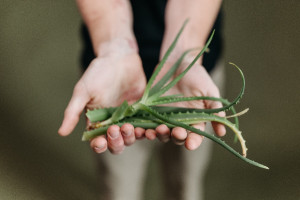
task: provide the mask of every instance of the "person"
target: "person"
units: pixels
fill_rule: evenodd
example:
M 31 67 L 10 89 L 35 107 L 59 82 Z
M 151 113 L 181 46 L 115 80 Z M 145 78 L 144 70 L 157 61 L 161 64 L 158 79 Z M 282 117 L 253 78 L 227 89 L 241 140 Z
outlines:
M 217 18 L 221 4 L 221 0 L 164 0 L 108 0 L 76 0 L 87 29 L 83 28 L 83 33 L 85 40 L 85 48 L 83 54 L 83 65 L 89 65 L 75 86 L 71 99 L 65 111 L 63 122 L 57 133 L 63 136 L 69 135 L 78 123 L 80 115 L 85 108 L 90 109 L 105 107 L 118 106 L 125 100 L 132 104 L 142 96 L 146 83 L 159 59 L 161 59 L 185 20 L 189 17 L 189 22 L 182 34 L 176 46 L 159 75 L 158 81 L 187 48 L 203 47 Z M 170 130 L 167 126 L 162 124 L 155 129 L 145 129 L 127 124 L 120 127 L 113 125 L 109 127 L 106 136 L 98 136 L 90 141 L 91 148 L 97 153 L 102 153 L 99 157 L 99 166 L 102 173 L 102 199 L 141 199 L 144 179 L 148 159 L 152 150 L 158 146 L 162 149 L 163 175 L 166 185 L 166 199 L 200 199 L 203 194 L 202 182 L 209 157 L 210 143 L 203 144 L 204 147 L 196 151 L 187 151 L 198 149 L 203 140 L 202 136 L 189 132 L 179 127 Z M 211 77 L 213 77 L 220 88 L 223 84 L 223 75 L 221 67 L 216 67 L 220 51 L 220 36 L 217 32 L 214 45 L 210 46 L 210 53 L 201 58 L 176 86 L 169 90 L 168 94 L 182 94 L 186 96 L 208 96 L 219 97 L 221 93 Z M 203 101 L 178 103 L 175 105 L 183 107 L 212 108 L 222 107 L 221 102 Z M 176 73 L 179 74 L 190 63 L 197 53 L 193 51 L 187 55 Z M 216 123 L 211 124 L 217 136 L 224 136 L 226 132 L 224 125 Z M 201 130 L 205 130 L 205 123 L 193 125 Z M 158 138 L 164 145 L 152 141 L 142 140 L 144 138 L 151 140 Z M 186 150 L 174 147 L 177 145 L 184 145 Z M 112 154 L 121 154 L 116 157 L 107 152 L 107 148 Z M 225 112 L 219 112 L 218 116 L 224 116 Z M 172 143 L 167 143 L 170 139 Z

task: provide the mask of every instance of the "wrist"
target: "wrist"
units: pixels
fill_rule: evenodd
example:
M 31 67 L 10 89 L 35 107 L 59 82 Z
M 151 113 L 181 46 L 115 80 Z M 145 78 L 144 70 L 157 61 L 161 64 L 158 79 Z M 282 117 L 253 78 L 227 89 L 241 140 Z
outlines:
M 95 48 L 95 52 L 97 52 L 97 57 L 115 57 L 122 56 L 135 53 L 138 53 L 138 48 L 137 43 L 135 39 L 125 38 L 119 37 L 121 38 L 114 38 L 103 42 L 98 45 L 99 46 Z
M 217 15 L 222 1 L 220 0 L 191 0 L 187 1 L 183 0 L 176 0 L 172 1 L 168 1 L 166 8 L 165 19 L 165 31 L 160 57 L 164 55 L 179 29 L 186 19 L 190 19 L 188 23 L 179 39 L 174 51 L 177 51 L 177 54 L 181 55 L 185 51 L 192 48 L 200 48 L 204 46 L 209 35 L 212 27 Z
M 201 31 L 195 31 L 195 28 L 191 27 L 191 23 L 188 23 L 181 35 L 175 47 L 170 56 L 170 58 L 178 58 L 186 51 L 192 49 L 197 49 L 197 50 L 190 52 L 189 55 L 197 55 L 197 52 L 202 49 L 205 45 L 206 39 L 206 35 L 201 34 Z M 160 54 L 160 58 L 162 58 L 166 52 L 170 45 L 172 41 L 176 36 L 174 33 L 178 31 L 180 27 L 176 28 L 172 27 L 174 28 L 166 29 L 162 45 Z

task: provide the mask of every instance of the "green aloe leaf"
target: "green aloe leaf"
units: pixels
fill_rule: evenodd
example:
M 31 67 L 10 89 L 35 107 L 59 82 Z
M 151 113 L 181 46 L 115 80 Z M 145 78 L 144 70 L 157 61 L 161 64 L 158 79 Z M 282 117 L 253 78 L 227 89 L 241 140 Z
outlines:
M 219 138 L 215 137 L 217 136 L 212 135 L 200 130 L 193 127 L 177 121 L 175 120 L 169 119 L 165 117 L 159 113 L 149 107 L 145 105 L 142 105 L 142 109 L 148 112 L 152 115 L 165 122 L 171 124 L 175 126 L 181 127 L 192 132 L 199 134 L 208 138 L 212 140 L 217 143 L 230 152 L 239 158 L 248 163 L 255 166 L 266 169 L 270 169 L 268 167 L 264 165 L 249 159 L 243 156 L 236 151 Z
M 196 49 L 188 49 L 190 50 L 186 50 L 181 56 L 174 64 L 169 70 L 158 83 L 155 84 L 151 89 L 149 93 L 149 97 L 150 96 L 155 93 L 159 91 L 170 79 L 174 74 L 180 65 L 182 61 L 187 54 Z
M 188 22 L 188 20 L 185 20 L 185 21 L 175 38 L 171 45 L 170 46 L 160 62 L 156 68 L 146 86 L 144 94 L 141 101 L 143 102 L 143 101 L 147 99 L 148 96 L 153 83 L 155 80 L 158 74 L 161 70 L 167 60 L 167 59 L 175 47 L 176 44 L 185 27 Z
M 187 73 L 196 62 L 203 54 L 206 50 L 211 42 L 212 39 L 214 34 L 214 30 L 204 47 L 198 54 L 185 70 L 181 73 L 174 79 L 168 84 L 156 93 L 149 97 L 148 101 L 146 102 L 150 102 L 154 100 L 159 97 L 171 88 Z

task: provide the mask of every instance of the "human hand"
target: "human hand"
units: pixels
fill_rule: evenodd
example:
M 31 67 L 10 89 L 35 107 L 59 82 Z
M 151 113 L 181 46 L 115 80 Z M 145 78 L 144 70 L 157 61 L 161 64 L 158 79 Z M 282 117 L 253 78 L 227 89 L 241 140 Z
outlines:
M 217 87 L 214 83 L 204 67 L 200 65 L 200 62 L 197 62 L 190 70 L 175 86 L 168 91 L 166 95 L 179 94 L 183 94 L 183 96 L 205 96 L 218 97 L 220 96 L 219 91 Z M 160 125 L 154 130 L 148 131 L 144 132 L 147 138 L 152 140 L 156 138 L 156 137 L 163 142 L 167 142 L 171 138 L 175 144 L 182 145 L 184 144 L 187 149 L 192 150 L 197 149 L 200 145 L 204 137 L 194 133 L 189 133 L 184 129 L 180 127 L 176 127 L 171 130 L 165 125 Z M 187 101 L 174 104 L 171 106 L 186 107 L 202 109 L 212 109 L 222 107 L 222 103 L 215 101 Z M 226 132 L 224 125 L 217 123 L 212 123 L 215 133 L 219 136 L 223 136 Z M 188 65 L 192 60 L 185 59 L 177 71 L 174 77 L 181 73 Z M 173 62 L 167 62 L 163 68 L 159 77 L 160 77 L 172 66 Z M 199 124 L 195 124 L 194 127 L 198 128 L 204 131 L 205 127 L 204 122 Z M 225 112 L 221 112 L 216 115 L 221 116 L 225 116 Z
M 69 135 L 72 132 L 79 120 L 80 115 L 85 108 L 90 109 L 101 107 L 119 106 L 126 99 L 129 103 L 134 102 L 142 96 L 146 83 L 146 79 L 143 70 L 141 61 L 137 51 L 123 43 L 117 42 L 119 44 L 106 44 L 104 49 L 100 55 L 92 61 L 88 68 L 77 83 L 74 89 L 72 97 L 65 111 L 63 121 L 58 133 L 63 136 Z M 132 145 L 135 141 L 134 127 L 129 124 L 125 124 L 121 127 L 113 125 L 107 130 L 107 136 L 99 136 L 90 141 L 90 144 L 96 153 L 101 153 L 109 149 L 113 154 L 121 153 L 126 145 Z

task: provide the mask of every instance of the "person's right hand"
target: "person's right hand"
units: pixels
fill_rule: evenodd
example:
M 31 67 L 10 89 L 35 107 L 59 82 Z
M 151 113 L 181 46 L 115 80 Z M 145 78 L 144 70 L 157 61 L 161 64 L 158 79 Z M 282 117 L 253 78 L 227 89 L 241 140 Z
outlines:
M 59 135 L 66 136 L 72 132 L 79 120 L 80 115 L 85 108 L 90 109 L 105 107 L 118 106 L 126 99 L 129 103 L 137 100 L 142 96 L 146 83 L 146 79 L 143 70 L 141 60 L 136 49 L 121 41 L 121 44 L 106 44 L 106 48 L 102 51 L 103 53 L 92 61 L 89 66 L 75 86 L 72 97 L 65 111 L 62 124 L 58 131 Z M 121 153 L 126 145 L 132 145 L 135 141 L 134 127 L 130 124 L 125 124 L 121 127 L 113 125 L 107 130 L 107 136 L 99 136 L 90 141 L 91 146 L 95 152 L 100 153 L 104 152 L 108 148 L 113 154 Z

